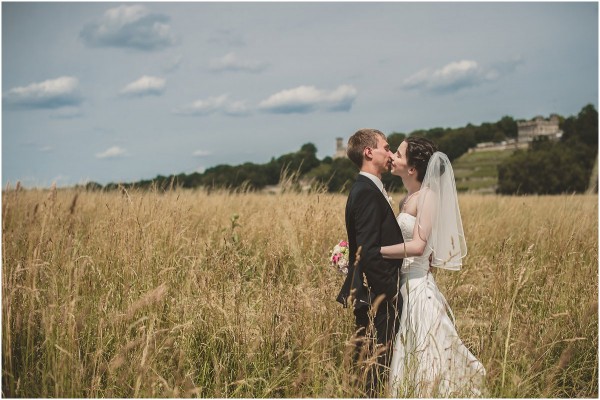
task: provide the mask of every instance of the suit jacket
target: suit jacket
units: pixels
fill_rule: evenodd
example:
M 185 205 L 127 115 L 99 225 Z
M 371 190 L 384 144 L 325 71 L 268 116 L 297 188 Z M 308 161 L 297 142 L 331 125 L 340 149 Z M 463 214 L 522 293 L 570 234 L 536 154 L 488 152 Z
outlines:
M 398 282 L 402 260 L 384 259 L 379 251 L 382 246 L 404 243 L 402 234 L 393 211 L 388 201 L 372 180 L 365 176 L 359 174 L 350 191 L 346 206 L 345 218 L 350 252 L 348 273 L 337 299 L 344 307 L 348 306 L 347 301 L 351 289 L 356 289 L 354 308 L 369 306 L 378 295 L 385 294 L 385 301 L 391 301 L 398 293 Z M 362 246 L 359 261 L 355 266 L 357 249 Z M 363 285 L 365 277 L 369 288 Z

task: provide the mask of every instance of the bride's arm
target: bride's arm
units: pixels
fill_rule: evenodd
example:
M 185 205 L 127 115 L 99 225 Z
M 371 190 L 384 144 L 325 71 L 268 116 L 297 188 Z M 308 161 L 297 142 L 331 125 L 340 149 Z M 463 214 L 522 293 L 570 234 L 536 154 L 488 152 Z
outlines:
M 431 196 L 427 196 L 427 191 L 421 195 L 426 196 L 420 209 L 417 210 L 417 218 L 413 230 L 413 238 L 410 242 L 387 246 L 382 246 L 380 251 L 384 259 L 398 259 L 406 257 L 422 256 L 425 250 L 427 244 L 427 240 L 430 234 L 432 228 L 433 214 L 433 200 Z
M 427 242 L 425 241 L 415 232 L 414 239 L 407 243 L 402 243 L 394 245 L 381 247 L 381 253 L 384 259 L 401 259 L 405 257 L 410 257 L 419 256 L 423 255 Z M 415 231 L 417 228 L 415 225 Z

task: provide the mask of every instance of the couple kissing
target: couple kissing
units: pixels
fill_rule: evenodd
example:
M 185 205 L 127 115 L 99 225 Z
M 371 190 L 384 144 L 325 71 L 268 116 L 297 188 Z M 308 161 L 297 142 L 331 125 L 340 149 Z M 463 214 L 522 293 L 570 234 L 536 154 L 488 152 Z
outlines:
M 345 219 L 350 255 L 348 273 L 336 301 L 353 308 L 356 326 L 356 345 L 354 360 L 358 362 L 361 354 L 370 356 L 374 363 L 363 363 L 366 370 L 365 394 L 369 397 L 390 396 L 394 397 L 481 396 L 484 384 L 485 369 L 460 340 L 455 327 L 450 307 L 439 289 L 431 272 L 435 268 L 459 270 L 466 255 L 466 246 L 452 167 L 447 156 L 437 150 L 435 144 L 426 138 L 408 137 L 393 154 L 385 135 L 377 129 L 361 129 L 349 138 L 346 155 L 361 169 L 348 195 L 345 212 Z M 401 203 L 398 215 L 393 209 L 380 177 L 388 171 L 401 178 L 408 193 Z

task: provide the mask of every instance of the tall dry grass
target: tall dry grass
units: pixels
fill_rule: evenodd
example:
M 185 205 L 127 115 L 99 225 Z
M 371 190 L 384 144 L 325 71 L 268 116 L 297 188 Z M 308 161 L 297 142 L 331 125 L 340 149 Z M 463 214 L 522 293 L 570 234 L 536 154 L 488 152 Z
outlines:
M 267 195 L 263 194 L 174 190 L 166 192 L 89 192 L 72 190 L 4 190 L 2 194 L 2 390 L 5 397 L 356 397 L 364 395 L 350 359 L 354 316 L 334 301 L 342 280 L 327 264 L 328 250 L 344 235 L 344 196 L 323 193 Z M 492 397 L 596 397 L 598 393 L 598 196 L 512 197 L 461 195 L 460 202 L 470 254 L 461 273 L 438 272 L 436 278 L 455 314 L 460 335 L 488 370 L 488 395 Z

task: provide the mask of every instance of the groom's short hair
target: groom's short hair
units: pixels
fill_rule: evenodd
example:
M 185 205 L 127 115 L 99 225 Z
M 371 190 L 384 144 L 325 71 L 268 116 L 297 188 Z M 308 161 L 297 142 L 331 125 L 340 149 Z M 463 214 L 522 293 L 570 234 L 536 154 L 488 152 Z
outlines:
M 381 136 L 385 140 L 387 140 L 386 136 L 380 130 L 365 128 L 357 131 L 348 139 L 347 154 L 349 159 L 360 168 L 362 167 L 364 150 L 366 147 L 377 148 L 377 136 Z

